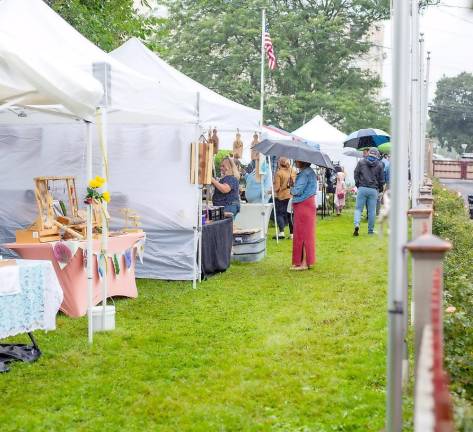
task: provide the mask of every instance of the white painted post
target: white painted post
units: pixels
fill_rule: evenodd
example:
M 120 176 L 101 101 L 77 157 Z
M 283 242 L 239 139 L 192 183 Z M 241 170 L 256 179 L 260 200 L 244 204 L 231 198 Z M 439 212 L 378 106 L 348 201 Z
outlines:
M 432 196 L 433 195 L 423 195 L 418 197 L 417 201 L 419 205 L 423 205 L 431 208 L 433 207 L 433 203 L 434 199 Z
M 411 238 L 413 240 L 424 234 L 432 234 L 432 215 L 433 211 L 430 207 L 419 205 L 409 210 L 408 214 L 412 217 L 412 234 Z
M 416 300 L 414 309 L 415 331 L 415 350 L 416 366 L 420 350 L 422 337 L 422 333 L 426 325 L 431 323 L 432 290 L 434 278 L 439 278 L 443 281 L 443 260 L 445 255 L 452 247 L 451 243 L 429 234 L 424 234 L 409 242 L 406 247 L 412 255 L 413 259 L 413 271 L 414 275 L 413 292 Z
M 392 133 L 392 141 L 396 143 L 392 151 L 392 203 L 390 215 L 389 281 L 388 300 L 388 339 L 387 372 L 386 427 L 387 432 L 402 432 L 402 376 L 403 360 L 405 349 L 405 315 L 406 277 L 407 271 L 404 247 L 407 241 L 407 210 L 408 180 L 409 98 L 409 3 L 405 0 L 393 0 L 393 53 L 392 72 L 393 80 L 391 129 Z

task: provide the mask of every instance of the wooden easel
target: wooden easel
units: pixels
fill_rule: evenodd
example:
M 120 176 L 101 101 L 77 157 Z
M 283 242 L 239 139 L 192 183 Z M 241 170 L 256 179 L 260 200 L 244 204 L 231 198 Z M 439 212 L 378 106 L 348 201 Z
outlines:
M 61 239 L 61 230 L 64 231 L 65 238 L 69 237 L 79 240 L 84 240 L 86 236 L 86 223 L 85 218 L 81 216 L 78 207 L 77 195 L 74 176 L 52 176 L 50 177 L 40 177 L 34 178 L 35 188 L 35 194 L 38 211 L 38 216 L 33 224 L 25 230 L 18 230 L 16 233 L 16 241 L 20 243 L 57 241 Z M 61 202 L 61 214 L 54 208 L 54 198 L 51 191 L 51 186 L 58 182 L 62 182 L 67 193 L 68 206 Z M 100 209 L 96 204 L 93 208 L 93 225 L 97 226 L 96 221 L 100 220 Z

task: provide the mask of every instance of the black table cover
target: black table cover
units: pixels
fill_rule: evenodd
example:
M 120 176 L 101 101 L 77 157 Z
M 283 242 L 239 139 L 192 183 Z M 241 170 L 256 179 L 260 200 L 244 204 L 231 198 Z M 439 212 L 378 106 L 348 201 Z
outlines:
M 204 278 L 212 274 L 225 271 L 230 265 L 233 239 L 233 223 L 232 218 L 227 218 L 222 220 L 213 222 L 203 226 L 202 235 L 202 260 L 201 267 L 202 275 Z

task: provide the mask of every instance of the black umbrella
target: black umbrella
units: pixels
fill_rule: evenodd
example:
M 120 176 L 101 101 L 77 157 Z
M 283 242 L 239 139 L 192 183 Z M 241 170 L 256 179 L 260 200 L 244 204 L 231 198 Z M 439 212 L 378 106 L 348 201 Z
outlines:
M 321 152 L 303 142 L 283 140 L 264 139 L 253 148 L 264 155 L 280 157 L 285 157 L 289 159 L 297 160 L 305 162 L 308 162 L 321 167 L 330 169 L 334 169 L 332 162 L 327 154 Z

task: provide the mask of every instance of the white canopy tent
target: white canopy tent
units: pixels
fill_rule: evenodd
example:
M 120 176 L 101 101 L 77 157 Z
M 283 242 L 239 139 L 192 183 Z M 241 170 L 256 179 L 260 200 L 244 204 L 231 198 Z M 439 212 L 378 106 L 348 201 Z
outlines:
M 86 136 L 94 136 L 79 118 L 94 119 L 93 114 L 103 93 L 99 80 L 104 83 L 108 98 L 101 102 L 106 106 L 108 130 L 108 147 L 113 150 L 109 159 L 109 188 L 111 195 L 112 228 L 123 224 L 113 218 L 123 206 L 132 208 L 140 213 L 142 225 L 147 234 L 147 247 L 144 266 L 137 268 L 137 276 L 169 279 L 192 280 L 195 276 L 198 187 L 189 183 L 190 144 L 201 133 L 197 126 L 198 95 L 148 78 L 129 68 L 94 46 L 40 0 L 0 0 L 0 101 L 2 108 L 0 115 L 0 243 L 13 240 L 15 230 L 31 223 L 36 215 L 32 180 L 34 176 L 73 175 L 77 177 L 79 193 L 86 191 Z M 100 147 L 95 139 L 94 173 L 100 173 Z M 42 107 L 48 112 L 39 112 L 36 105 L 32 111 L 30 105 L 61 104 L 54 107 Z M 14 41 L 13 50 L 3 41 Z
M 260 130 L 260 111 L 240 104 L 224 97 L 187 76 L 171 66 L 150 50 L 136 38 L 132 38 L 115 50 L 109 53 L 116 59 L 145 76 L 164 85 L 186 90 L 193 93 L 199 93 L 199 125 L 205 130 L 216 127 L 220 139 L 219 148 L 224 149 L 232 149 L 233 142 L 238 128 L 245 146 L 243 160 L 249 161 L 251 139 L 254 132 Z
M 338 162 L 344 167 L 348 181 L 354 182 L 354 172 L 357 162 L 356 158 L 348 156 L 343 153 L 343 143 L 347 136 L 329 123 L 322 117 L 318 115 L 311 120 L 294 131 L 292 132 L 296 135 L 308 140 L 318 143 L 320 146 L 320 151 L 326 153 L 334 163 Z

